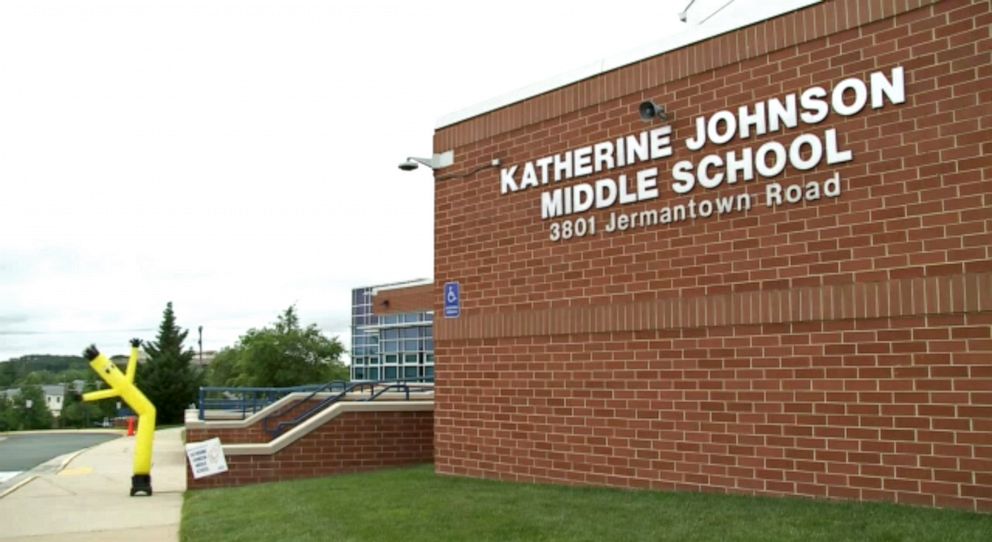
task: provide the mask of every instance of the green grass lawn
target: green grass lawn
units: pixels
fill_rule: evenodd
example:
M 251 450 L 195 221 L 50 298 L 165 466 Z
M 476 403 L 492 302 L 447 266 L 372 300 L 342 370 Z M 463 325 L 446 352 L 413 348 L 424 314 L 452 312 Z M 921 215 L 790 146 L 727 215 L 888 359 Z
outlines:
M 547 540 L 608 542 L 630 540 L 768 541 L 772 540 L 835 541 L 992 541 L 992 515 L 871 503 L 847 503 L 705 494 L 653 492 L 506 483 L 437 476 L 430 466 L 235 488 L 187 492 L 183 512 L 181 540 L 210 542 L 255 540 L 314 541 L 536 541 Z

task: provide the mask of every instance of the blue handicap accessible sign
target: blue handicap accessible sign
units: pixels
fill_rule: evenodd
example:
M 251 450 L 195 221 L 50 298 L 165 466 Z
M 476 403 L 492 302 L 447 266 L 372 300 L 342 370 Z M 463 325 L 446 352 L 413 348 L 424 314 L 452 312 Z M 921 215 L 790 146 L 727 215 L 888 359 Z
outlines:
M 444 284 L 444 314 L 445 318 L 456 318 L 460 317 L 461 310 L 460 293 L 460 286 L 458 282 L 449 282 Z

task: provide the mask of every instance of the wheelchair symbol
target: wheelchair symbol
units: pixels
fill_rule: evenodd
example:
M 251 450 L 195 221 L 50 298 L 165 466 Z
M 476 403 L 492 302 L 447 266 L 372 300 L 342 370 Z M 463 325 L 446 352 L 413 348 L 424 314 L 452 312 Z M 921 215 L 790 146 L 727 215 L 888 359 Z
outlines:
M 456 318 L 460 317 L 460 287 L 458 282 L 445 283 L 444 290 L 444 314 L 446 318 Z

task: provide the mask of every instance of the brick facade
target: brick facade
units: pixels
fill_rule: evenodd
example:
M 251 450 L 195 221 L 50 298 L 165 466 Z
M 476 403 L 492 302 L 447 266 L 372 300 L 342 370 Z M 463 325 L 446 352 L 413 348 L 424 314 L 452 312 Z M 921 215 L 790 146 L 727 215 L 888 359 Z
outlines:
M 434 151 L 455 150 L 455 166 L 436 172 L 434 311 L 443 314 L 441 283 L 461 282 L 462 317 L 435 322 L 437 369 L 435 444 L 439 473 L 513 480 L 873 500 L 992 511 L 992 62 L 992 9 L 988 1 L 835 1 L 829 1 L 600 75 L 437 130 Z M 676 201 L 670 190 L 673 163 L 699 158 L 682 143 L 694 133 L 693 118 L 853 77 L 867 81 L 870 71 L 904 68 L 906 102 L 746 140 L 737 139 L 702 152 L 721 153 L 835 128 L 852 161 L 694 193 L 708 198 L 752 193 L 757 203 L 746 212 L 553 242 L 537 196 L 551 187 L 501 195 L 500 169 L 486 167 L 492 159 L 518 164 L 645 130 L 636 107 L 649 98 L 672 111 L 673 156 L 657 162 L 661 200 L 622 206 L 624 212 L 641 211 Z M 836 175 L 842 180 L 840 197 L 767 208 L 765 184 L 793 185 Z M 585 213 L 603 222 L 615 208 Z M 610 173 L 635 175 L 634 166 Z
M 431 310 L 431 305 L 433 298 L 433 284 L 422 284 L 420 285 L 388 289 L 377 292 L 373 300 L 373 310 L 376 315 L 381 315 L 416 312 Z
M 398 466 L 430 463 L 433 459 L 433 412 L 429 410 L 413 411 L 386 411 L 344 412 L 273 453 L 255 452 L 244 446 L 231 445 L 239 430 L 228 429 L 218 432 L 209 428 L 188 431 L 187 442 L 194 442 L 220 436 L 225 448 L 228 472 L 196 480 L 187 467 L 187 488 L 192 489 L 238 486 L 257 483 L 288 480 L 372 470 Z M 248 427 L 241 431 L 244 443 L 255 437 Z

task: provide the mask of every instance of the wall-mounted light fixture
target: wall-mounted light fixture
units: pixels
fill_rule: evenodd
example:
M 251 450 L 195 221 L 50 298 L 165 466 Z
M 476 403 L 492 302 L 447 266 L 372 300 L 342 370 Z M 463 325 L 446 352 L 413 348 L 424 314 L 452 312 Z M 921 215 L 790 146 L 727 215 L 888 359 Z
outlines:
M 691 0 L 684 10 L 678 14 L 679 20 L 684 23 L 687 21 L 687 13 L 691 6 L 694 4 L 695 0 Z
M 454 152 L 451 150 L 438 154 L 434 154 L 431 159 L 415 157 L 408 157 L 405 162 L 401 163 L 398 167 L 404 171 L 412 171 L 417 169 L 419 165 L 423 165 L 433 170 L 437 170 L 449 167 L 454 164 Z M 501 159 L 495 158 L 490 160 L 488 164 L 483 165 L 473 170 L 458 174 L 453 174 L 435 177 L 436 180 L 444 180 L 461 178 L 473 175 L 485 169 L 498 167 L 501 163 Z
M 419 165 L 423 165 L 433 170 L 443 169 L 452 165 L 454 161 L 454 154 L 451 150 L 438 154 L 433 154 L 432 158 L 408 157 L 405 162 L 398 165 L 399 169 L 406 171 L 412 171 L 417 169 Z
M 669 116 L 664 107 L 664 106 L 657 105 L 653 102 L 649 100 L 641 103 L 639 107 L 639 112 L 641 120 L 645 122 L 651 122 L 656 118 L 665 121 L 669 121 Z

